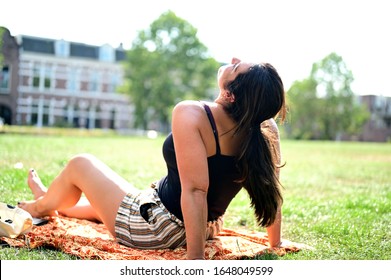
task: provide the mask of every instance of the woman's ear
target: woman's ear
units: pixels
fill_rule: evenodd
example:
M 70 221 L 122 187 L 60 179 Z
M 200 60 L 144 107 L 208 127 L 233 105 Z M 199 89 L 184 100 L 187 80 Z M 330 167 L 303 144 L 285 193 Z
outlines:
M 230 103 L 233 103 L 235 101 L 235 97 L 233 93 L 226 91 L 226 95 L 225 96 L 226 100 Z

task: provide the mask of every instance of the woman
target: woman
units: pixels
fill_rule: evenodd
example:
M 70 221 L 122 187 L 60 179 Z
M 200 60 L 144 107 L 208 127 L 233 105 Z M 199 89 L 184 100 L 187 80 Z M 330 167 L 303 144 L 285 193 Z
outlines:
M 218 72 L 219 95 L 214 102 L 183 101 L 174 108 L 172 118 L 172 132 L 165 141 L 163 147 L 163 155 L 167 164 L 168 174 L 146 191 L 137 190 L 103 163 L 91 155 L 79 155 L 72 158 L 47 190 L 34 170 L 30 170 L 28 183 L 35 197 L 34 201 L 22 202 L 18 205 L 35 217 L 59 214 L 67 216 L 101 221 L 105 224 L 112 235 L 121 243 L 131 247 L 149 249 L 178 247 L 187 244 L 187 259 L 204 259 L 205 240 L 216 236 L 222 225 L 222 217 L 230 202 L 242 187 L 248 191 L 258 224 L 267 228 L 270 247 L 279 247 L 281 242 L 281 211 L 282 197 L 278 180 L 280 157 L 278 129 L 273 119 L 280 113 L 282 120 L 285 116 L 285 95 L 282 82 L 276 70 L 269 64 L 254 64 L 242 62 L 234 57 L 232 63 L 221 67 Z M 83 192 L 87 200 L 80 196 Z

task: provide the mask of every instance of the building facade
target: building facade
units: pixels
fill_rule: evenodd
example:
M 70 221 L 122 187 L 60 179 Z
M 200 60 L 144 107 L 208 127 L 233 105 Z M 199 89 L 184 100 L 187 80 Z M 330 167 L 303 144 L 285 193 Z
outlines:
M 363 96 L 360 96 L 360 103 L 365 104 L 370 114 L 370 118 L 364 125 L 361 133 L 358 135 L 357 140 L 361 141 L 372 142 L 387 142 L 391 141 L 391 97 L 375 95 L 367 95 Z
M 19 125 L 75 127 L 92 129 L 96 128 L 113 129 L 128 129 L 132 122 L 132 107 L 127 96 L 116 92 L 117 88 L 123 84 L 123 67 L 121 63 L 125 60 L 126 52 L 120 47 L 115 49 L 108 45 L 96 46 L 62 40 L 55 40 L 21 35 L 14 38 L 6 28 L 3 37 L 3 64 L 0 76 L 0 116 L 5 124 Z

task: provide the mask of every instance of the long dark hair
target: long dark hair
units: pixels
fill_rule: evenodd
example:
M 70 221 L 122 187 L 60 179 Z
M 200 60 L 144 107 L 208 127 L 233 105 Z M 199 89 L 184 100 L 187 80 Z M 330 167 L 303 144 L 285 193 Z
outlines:
M 234 81 L 230 82 L 226 85 L 226 89 L 234 96 L 235 101 L 226 107 L 226 110 L 237 124 L 234 133 L 244 135 L 244 140 L 242 141 L 240 154 L 238 156 L 238 165 L 241 175 L 239 181 L 247 191 L 250 197 L 251 204 L 254 209 L 257 221 L 260 226 L 270 226 L 275 220 L 278 207 L 282 202 L 281 185 L 278 179 L 278 170 L 280 166 L 278 162 L 275 144 L 276 139 L 272 139 L 274 134 L 261 130 L 261 123 L 267 120 L 279 116 L 283 121 L 286 112 L 285 105 L 285 94 L 282 81 L 275 68 L 268 63 L 252 65 L 248 72 L 239 74 Z

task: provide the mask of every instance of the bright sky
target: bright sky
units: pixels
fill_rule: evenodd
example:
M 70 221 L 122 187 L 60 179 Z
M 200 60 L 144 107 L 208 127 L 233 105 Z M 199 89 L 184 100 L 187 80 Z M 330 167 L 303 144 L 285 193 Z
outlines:
M 197 28 L 200 41 L 207 47 L 214 58 L 222 62 L 229 62 L 232 56 L 254 62 L 266 61 L 272 63 L 280 73 L 287 90 L 293 81 L 308 77 L 313 63 L 319 61 L 332 52 L 341 56 L 356 79 L 351 88 L 358 94 L 375 94 L 391 96 L 390 82 L 391 78 L 391 19 L 388 0 L 212 0 L 76 0 L 58 1 L 48 0 L 12 0 L 1 3 L 0 25 L 8 28 L 13 36 L 21 34 L 56 39 L 62 39 L 96 45 L 109 44 L 116 48 L 122 42 L 125 48 L 129 48 L 138 31 L 145 29 L 165 11 L 170 10 Z

